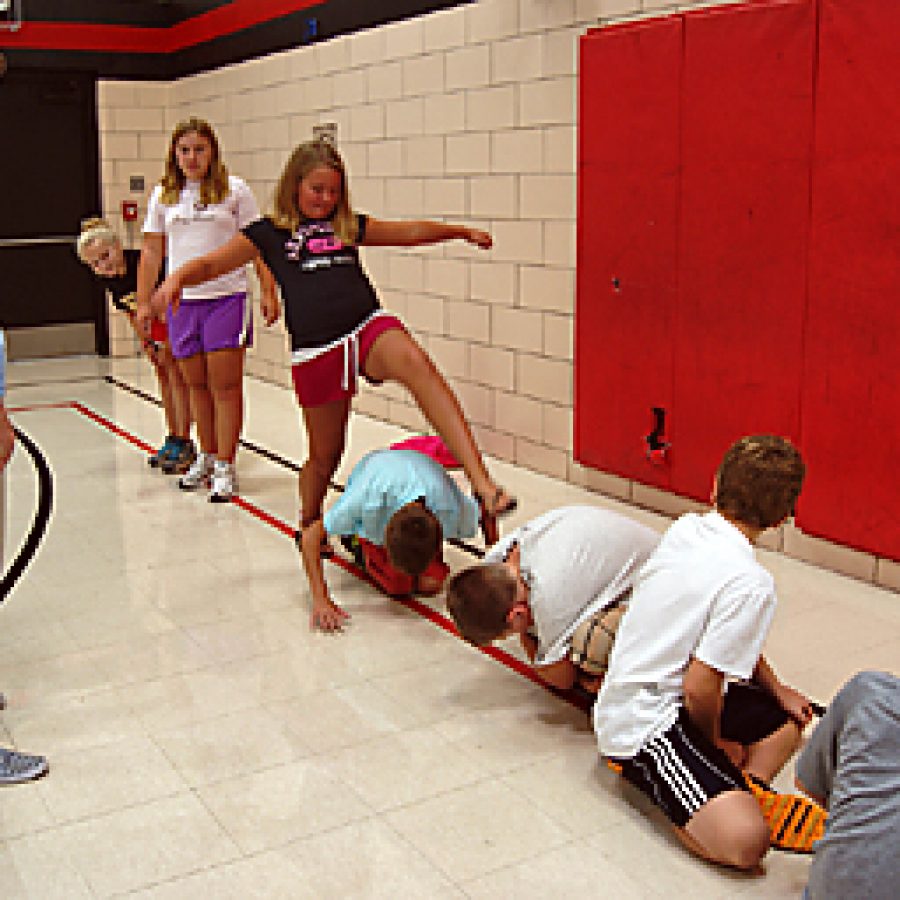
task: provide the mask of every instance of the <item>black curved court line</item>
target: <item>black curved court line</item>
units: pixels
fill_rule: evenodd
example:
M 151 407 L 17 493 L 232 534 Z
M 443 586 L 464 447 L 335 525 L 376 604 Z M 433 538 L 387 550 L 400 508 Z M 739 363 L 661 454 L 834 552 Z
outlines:
M 246 439 L 239 439 L 240 446 L 298 474 L 302 467 L 295 462 L 279 454 Z M 110 375 L 106 375 L 102 378 L 112 385 L 157 406 L 162 406 L 161 401 L 142 390 Z M 446 542 L 480 559 L 484 557 L 484 550 L 463 540 L 449 537 Z M 346 488 L 337 482 L 331 481 L 328 486 L 339 492 L 343 492 Z
M 38 499 L 37 506 L 30 530 L 15 559 L 0 582 L 0 603 L 3 603 L 33 558 L 45 535 L 53 504 L 53 475 L 39 447 L 19 427 L 13 427 L 19 443 L 25 448 L 32 460 L 38 477 Z

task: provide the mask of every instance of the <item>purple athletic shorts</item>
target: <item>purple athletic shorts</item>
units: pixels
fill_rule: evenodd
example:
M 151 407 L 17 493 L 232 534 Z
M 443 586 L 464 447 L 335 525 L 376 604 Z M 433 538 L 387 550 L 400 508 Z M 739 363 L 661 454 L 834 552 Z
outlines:
M 175 315 L 169 308 L 167 315 L 171 350 L 175 359 L 185 359 L 201 353 L 208 353 L 223 349 L 236 349 L 251 346 L 253 333 L 251 305 L 246 293 L 241 292 L 212 299 L 189 301 L 182 300 Z

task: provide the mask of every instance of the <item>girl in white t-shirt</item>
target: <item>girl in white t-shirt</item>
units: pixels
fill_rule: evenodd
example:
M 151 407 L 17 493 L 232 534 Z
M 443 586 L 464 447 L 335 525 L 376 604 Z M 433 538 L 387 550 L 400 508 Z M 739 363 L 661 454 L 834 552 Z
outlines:
M 210 501 L 227 502 L 236 490 L 234 460 L 243 418 L 242 378 L 245 350 L 252 342 L 252 310 L 247 296 L 247 275 L 243 266 L 185 290 L 178 310 L 167 314 L 172 352 L 188 385 L 201 453 L 179 482 L 181 489 L 192 490 L 211 483 Z M 246 182 L 229 174 L 221 160 L 218 141 L 211 126 L 202 119 L 192 118 L 178 124 L 172 134 L 163 177 L 151 195 L 144 227 L 144 237 L 138 277 L 138 306 L 146 309 L 165 257 L 169 274 L 188 261 L 220 247 L 259 216 L 258 206 Z M 263 262 L 255 261 L 261 289 L 261 314 L 268 325 L 278 317 L 279 309 L 273 277 Z

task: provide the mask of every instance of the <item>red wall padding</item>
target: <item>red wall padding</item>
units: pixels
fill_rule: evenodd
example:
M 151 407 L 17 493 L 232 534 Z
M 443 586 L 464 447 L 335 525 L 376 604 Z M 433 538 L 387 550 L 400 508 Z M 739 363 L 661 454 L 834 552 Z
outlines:
M 802 401 L 802 445 L 810 466 L 797 521 L 806 531 L 900 560 L 900 214 L 900 4 L 895 0 L 823 0 L 820 6 L 818 91 L 809 274 L 809 303 Z
M 592 31 L 582 41 L 580 130 L 578 294 L 576 316 L 575 456 L 586 464 L 700 499 L 708 498 L 712 474 L 725 448 L 739 435 L 760 430 L 799 435 L 799 400 L 812 119 L 814 29 L 811 3 L 797 2 L 711 10 Z M 664 408 L 670 449 L 663 460 L 648 461 L 644 440 L 654 425 L 653 407 Z
M 895 0 L 764 0 L 592 31 L 582 39 L 575 435 L 576 458 L 589 465 L 702 500 L 724 449 L 739 435 L 762 431 L 785 434 L 799 441 L 810 469 L 797 520 L 806 531 L 893 558 L 900 558 L 900 303 L 900 4 Z M 654 406 L 665 407 L 669 450 L 654 466 L 644 453 Z
M 772 432 L 798 438 L 803 314 L 806 288 L 806 254 L 809 214 L 809 172 L 813 117 L 814 7 L 805 0 L 796 3 L 716 9 L 685 17 L 682 135 L 682 202 L 679 235 L 679 295 L 675 331 L 674 407 L 672 415 L 673 489 L 698 499 L 708 498 L 711 478 L 725 450 L 737 438 L 747 433 Z
M 582 80 L 580 146 L 578 281 L 576 320 L 575 438 L 577 458 L 590 465 L 668 488 L 670 469 L 648 462 L 642 437 L 653 428 L 652 405 L 671 406 L 672 376 L 671 317 L 676 295 L 679 81 L 682 39 L 680 20 L 669 18 L 588 35 L 582 46 Z

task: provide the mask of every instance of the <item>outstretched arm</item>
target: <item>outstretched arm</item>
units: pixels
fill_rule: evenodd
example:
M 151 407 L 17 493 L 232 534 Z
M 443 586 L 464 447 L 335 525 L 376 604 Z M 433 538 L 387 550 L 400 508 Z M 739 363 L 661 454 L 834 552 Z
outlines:
M 340 631 L 350 615 L 331 600 L 325 580 L 321 556 L 322 544 L 326 534 L 323 522 L 320 518 L 301 529 L 301 552 L 304 569 L 309 583 L 312 600 L 312 607 L 309 625 L 327 632 Z
M 761 656 L 753 674 L 753 681 L 773 696 L 801 729 L 811 721 L 813 714 L 811 702 L 809 698 L 779 680 L 774 671 L 765 658 Z
M 272 325 L 278 318 L 280 314 L 280 305 L 274 276 L 259 254 L 252 260 L 260 286 L 261 295 L 260 300 L 261 312 L 266 325 Z
M 203 256 L 190 260 L 166 278 L 153 294 L 151 302 L 154 312 L 161 313 L 171 304 L 176 309 L 182 288 L 201 284 L 232 271 L 246 264 L 258 256 L 258 251 L 255 245 L 240 232 L 229 241 L 219 248 Z
M 5 468 L 13 452 L 15 441 L 15 434 L 12 424 L 9 419 L 5 406 L 6 378 L 6 363 L 5 340 L 4 332 L 0 329 L 0 473 Z
M 369 218 L 366 222 L 363 244 L 374 246 L 414 246 L 432 244 L 453 240 L 463 240 L 482 249 L 489 249 L 492 245 L 492 237 L 487 231 L 471 228 L 463 225 L 427 220 L 386 221 Z
M 577 680 L 578 672 L 574 664 L 569 659 L 562 659 L 557 662 L 543 666 L 535 666 L 535 673 L 546 683 L 561 690 L 569 690 L 574 686 Z
M 694 724 L 716 745 L 719 741 L 719 727 L 722 704 L 722 693 L 724 677 L 723 673 L 692 657 L 685 672 L 683 683 L 683 702 L 686 710 Z
M 151 321 L 153 317 L 150 306 L 150 299 L 157 281 L 166 251 L 166 236 L 161 233 L 144 233 L 137 275 L 137 292 L 134 328 L 143 340 L 149 339 Z
M 710 741 L 725 752 L 736 766 L 742 769 L 746 762 L 746 749 L 736 742 L 723 739 L 720 733 L 720 724 L 723 699 L 724 676 L 722 672 L 709 666 L 695 658 L 691 658 L 685 673 L 683 684 L 683 704 L 692 721 L 706 736 Z
M 531 634 L 524 632 L 519 632 L 520 643 L 529 661 L 533 664 L 535 673 L 546 683 L 562 690 L 568 690 L 573 687 L 577 679 L 577 670 L 574 664 L 568 659 L 563 659 L 547 665 L 534 665 L 534 660 L 537 652 L 538 642 Z
M 15 443 L 15 436 L 13 427 L 6 410 L 2 396 L 0 396 L 0 472 L 2 472 L 12 455 Z

